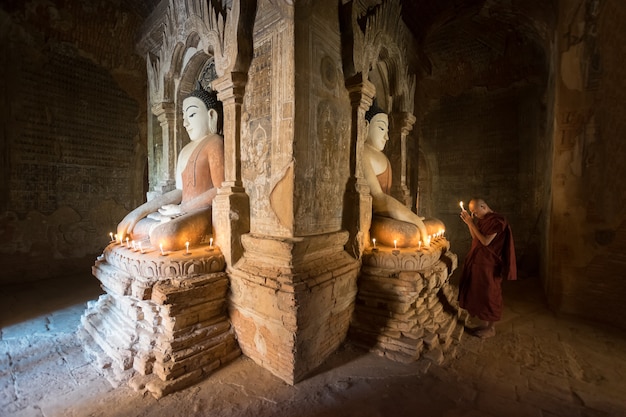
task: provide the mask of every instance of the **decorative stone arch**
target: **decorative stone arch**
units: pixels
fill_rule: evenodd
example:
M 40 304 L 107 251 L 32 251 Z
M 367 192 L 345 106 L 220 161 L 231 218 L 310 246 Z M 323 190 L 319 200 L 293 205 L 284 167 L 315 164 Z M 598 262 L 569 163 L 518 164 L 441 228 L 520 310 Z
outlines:
M 199 0 L 179 1 L 169 0 L 165 14 L 159 8 L 147 20 L 148 24 L 137 49 L 146 56 L 149 104 L 163 131 L 161 143 L 154 144 L 149 136 L 149 147 L 162 146 L 160 163 L 150 162 L 151 171 L 161 166 L 161 171 L 149 177 L 157 179 L 149 187 L 156 193 L 161 193 L 173 188 L 176 158 L 178 151 L 182 145 L 182 126 L 179 113 L 181 96 L 190 91 L 195 80 L 191 81 L 191 76 L 197 76 L 205 61 L 213 57 L 218 77 L 230 77 L 231 71 L 247 71 L 251 58 L 252 48 L 251 29 L 244 26 L 253 23 L 256 9 L 256 0 L 237 0 L 220 2 L 230 4 L 230 9 L 223 4 L 219 7 L 215 7 L 216 3 Z M 150 156 L 154 157 L 154 152 L 149 152 Z
M 406 139 L 416 120 L 413 114 L 416 79 L 415 74 L 409 74 L 406 55 L 409 33 L 403 22 L 399 0 L 355 0 L 344 3 L 341 7 L 340 20 L 342 43 L 342 62 L 346 85 L 351 98 L 352 110 L 351 155 L 351 173 L 356 190 L 347 190 L 348 194 L 356 191 L 360 197 L 347 196 L 347 200 L 358 200 L 358 213 L 348 213 L 343 216 L 357 216 L 356 224 L 347 226 L 351 236 L 346 249 L 355 256 L 360 257 L 365 244 L 369 241 L 369 230 L 371 219 L 371 198 L 368 187 L 363 177 L 361 156 L 367 133 L 365 121 L 365 114 L 376 97 L 378 105 L 390 114 L 390 139 L 385 151 L 392 165 L 392 195 L 410 207 L 411 200 L 406 182 L 407 178 L 406 167 L 407 152 Z

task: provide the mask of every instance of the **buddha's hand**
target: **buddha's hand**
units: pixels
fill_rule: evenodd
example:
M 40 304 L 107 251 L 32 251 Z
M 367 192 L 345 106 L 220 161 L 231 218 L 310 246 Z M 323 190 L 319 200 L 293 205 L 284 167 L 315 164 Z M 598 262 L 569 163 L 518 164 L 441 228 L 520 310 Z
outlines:
M 139 221 L 143 218 L 142 214 L 139 211 L 135 210 L 127 214 L 122 221 L 118 224 L 117 228 L 117 232 L 118 236 L 122 239 L 129 236 L 133 233 L 134 228 Z
M 161 215 L 166 216 L 171 218 L 183 214 L 182 209 L 181 211 L 181 206 L 176 204 L 168 204 L 163 206 L 158 210 L 158 211 Z

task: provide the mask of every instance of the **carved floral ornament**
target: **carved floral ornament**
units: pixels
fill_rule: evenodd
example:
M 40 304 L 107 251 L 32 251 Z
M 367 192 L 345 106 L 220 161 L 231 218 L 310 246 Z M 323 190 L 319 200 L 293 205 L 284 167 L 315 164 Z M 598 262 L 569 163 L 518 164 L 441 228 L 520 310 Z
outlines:
M 172 100 L 175 94 L 172 79 L 178 77 L 191 56 L 198 52 L 203 52 L 210 57 L 214 57 L 216 73 L 220 77 L 232 71 L 247 71 L 251 58 L 252 41 L 251 37 L 252 25 L 256 8 L 256 0 L 235 0 L 229 1 L 221 0 L 221 7 L 214 7 L 215 2 L 204 0 L 169 0 L 167 10 L 152 27 L 150 34 L 144 36 L 150 38 L 157 38 L 147 50 L 147 70 L 151 102 L 156 103 Z M 230 3 L 230 8 L 226 7 L 225 3 Z M 246 28 L 247 23 L 250 27 Z
M 344 16 L 343 20 L 349 19 L 349 28 L 343 28 L 342 48 L 351 48 L 343 54 L 348 59 L 344 64 L 344 73 L 347 79 L 359 74 L 366 80 L 371 70 L 383 68 L 382 72 L 386 74 L 389 89 L 388 93 L 393 96 L 394 111 L 412 113 L 414 106 L 414 97 L 416 85 L 416 78 L 414 74 L 410 74 L 406 60 L 408 31 L 402 19 L 400 0 L 355 0 L 345 3 L 343 11 L 351 16 Z

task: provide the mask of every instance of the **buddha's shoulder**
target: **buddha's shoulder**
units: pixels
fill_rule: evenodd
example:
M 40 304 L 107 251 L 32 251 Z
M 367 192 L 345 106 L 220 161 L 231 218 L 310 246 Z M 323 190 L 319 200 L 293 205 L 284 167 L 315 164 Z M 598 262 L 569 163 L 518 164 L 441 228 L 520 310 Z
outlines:
M 223 148 L 224 140 L 222 136 L 217 134 L 213 134 L 206 136 L 202 141 L 202 146 L 208 148 Z

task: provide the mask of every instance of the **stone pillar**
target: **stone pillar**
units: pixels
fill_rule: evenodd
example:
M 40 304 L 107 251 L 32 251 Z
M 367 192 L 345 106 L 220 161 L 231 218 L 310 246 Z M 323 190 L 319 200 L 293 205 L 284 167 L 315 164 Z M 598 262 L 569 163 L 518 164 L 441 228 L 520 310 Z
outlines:
M 346 87 L 349 93 L 352 111 L 351 118 L 352 122 L 351 129 L 350 154 L 350 177 L 348 182 L 345 196 L 344 217 L 344 227 L 349 233 L 349 239 L 345 248 L 355 259 L 360 259 L 361 255 L 369 240 L 369 232 L 372 216 L 372 199 L 369 188 L 363 174 L 362 161 L 362 155 L 367 133 L 365 114 L 371 105 L 375 95 L 375 86 L 367 80 L 363 80 L 362 73 L 346 81 Z
M 231 294 L 230 315 L 242 352 L 258 364 L 290 384 L 300 381 L 326 360 L 345 340 L 353 310 L 359 262 L 345 250 L 349 234 L 343 227 L 343 207 L 351 205 L 343 200 L 346 182 L 353 176 L 351 188 L 357 202 L 360 195 L 356 187 L 356 141 L 350 150 L 349 118 L 350 106 L 339 70 L 340 60 L 338 19 L 328 12 L 338 8 L 332 0 L 320 2 L 260 2 L 255 27 L 254 57 L 250 69 L 244 109 L 248 117 L 242 137 L 242 151 L 248 150 L 242 162 L 242 180 L 250 196 L 251 232 L 242 236 L 243 256 L 229 268 Z
M 250 231 L 250 211 L 249 198 L 244 189 L 241 178 L 241 108 L 247 77 L 246 73 L 233 72 L 217 79 L 211 84 L 218 93 L 218 98 L 223 102 L 224 122 L 225 175 L 225 181 L 218 190 L 218 193 L 213 202 L 213 218 L 215 241 L 220 247 L 228 265 L 233 265 L 244 255 L 240 237 Z
M 390 155 L 389 157 L 393 172 L 391 194 L 395 198 L 404 203 L 407 207 L 411 207 L 411 197 L 409 189 L 407 185 L 407 137 L 412 128 L 417 118 L 412 114 L 407 112 L 395 112 L 390 115 L 391 126 L 389 134 L 390 138 L 388 146 Z
M 162 194 L 175 188 L 175 174 L 177 158 L 177 153 L 175 139 L 175 104 L 171 102 L 161 102 L 152 106 L 152 112 L 159 120 L 162 130 L 162 154 L 160 164 L 161 171 L 158 175 L 159 180 L 152 190 L 158 194 Z

